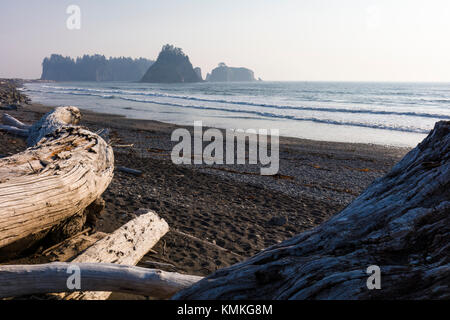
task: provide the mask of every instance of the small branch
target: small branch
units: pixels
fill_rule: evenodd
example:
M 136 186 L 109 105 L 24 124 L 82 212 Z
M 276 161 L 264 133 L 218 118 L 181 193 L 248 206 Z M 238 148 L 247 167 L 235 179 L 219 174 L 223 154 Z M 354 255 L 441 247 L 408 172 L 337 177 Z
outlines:
M 243 259 L 244 257 L 228 249 L 222 247 L 210 242 L 203 240 L 191 235 L 185 233 L 175 229 L 171 229 L 170 231 L 179 235 L 192 239 L 192 240 L 200 242 L 211 247 L 213 247 L 220 251 L 223 251 L 231 254 L 239 258 L 239 259 Z
M 147 260 L 142 260 L 144 261 L 140 261 L 140 264 L 143 264 L 153 268 L 155 267 L 164 268 L 171 268 L 177 270 L 177 267 L 174 265 L 170 263 L 164 263 Z
M 92 229 L 89 227 L 74 235 L 55 245 L 48 248 L 42 252 L 42 255 L 46 255 L 53 250 L 67 243 L 73 239 L 90 231 Z
M 137 176 L 141 176 L 143 172 L 139 170 L 129 168 L 125 167 L 116 167 L 116 170 L 122 172 L 123 172 Z
M 119 144 L 117 145 L 112 145 L 113 148 L 130 148 L 134 146 L 134 144 L 121 145 Z

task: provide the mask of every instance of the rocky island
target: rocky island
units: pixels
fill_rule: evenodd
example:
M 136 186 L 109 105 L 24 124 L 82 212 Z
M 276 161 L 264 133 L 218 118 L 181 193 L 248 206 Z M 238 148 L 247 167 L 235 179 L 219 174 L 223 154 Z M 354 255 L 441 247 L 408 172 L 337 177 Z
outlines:
M 218 67 L 212 70 L 211 74 L 207 75 L 206 81 L 216 82 L 247 81 L 245 82 L 252 81 L 256 81 L 253 71 L 249 69 L 245 68 L 228 67 L 225 63 L 219 63 Z
M 194 69 L 187 55 L 183 53 L 182 49 L 168 44 L 163 47 L 159 55 L 157 60 L 148 70 L 141 80 L 141 82 L 156 83 L 190 83 L 203 81 L 199 73 L 199 69 L 195 70 Z
M 49 57 L 46 57 L 42 63 L 43 70 L 41 80 L 66 81 L 138 81 L 154 61 L 142 58 L 136 59 L 124 57 L 115 58 L 111 56 L 108 60 L 104 55 L 94 54 L 96 55 L 86 55 L 75 59 L 57 54 L 53 54 Z

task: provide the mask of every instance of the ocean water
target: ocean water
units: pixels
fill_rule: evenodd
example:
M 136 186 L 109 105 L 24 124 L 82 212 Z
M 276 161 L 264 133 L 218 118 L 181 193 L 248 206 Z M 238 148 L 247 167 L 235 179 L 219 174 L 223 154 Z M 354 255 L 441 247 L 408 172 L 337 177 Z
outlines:
M 118 114 L 137 119 L 148 119 L 184 125 L 193 125 L 193 121 L 203 121 L 203 125 L 222 128 L 247 129 L 279 129 L 280 135 L 326 141 L 351 142 L 413 147 L 425 137 L 438 120 L 450 120 L 450 84 L 440 83 L 362 83 L 340 82 L 272 82 L 226 83 L 166 84 L 124 83 L 119 82 L 63 82 L 59 83 L 26 83 L 25 91 L 34 101 L 49 105 L 71 105 L 95 111 Z

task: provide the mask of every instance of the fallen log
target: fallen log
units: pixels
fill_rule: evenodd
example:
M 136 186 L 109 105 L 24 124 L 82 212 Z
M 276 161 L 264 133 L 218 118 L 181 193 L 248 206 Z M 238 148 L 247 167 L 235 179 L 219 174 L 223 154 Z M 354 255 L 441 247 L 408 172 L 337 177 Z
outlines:
M 37 143 L 23 152 L 9 157 L 0 159 L 0 248 L 32 235 L 37 234 L 56 226 L 69 218 L 80 215 L 84 210 L 102 194 L 112 180 L 114 167 L 114 158 L 112 149 L 102 138 L 95 134 L 79 127 L 71 126 L 78 122 L 80 113 L 76 107 L 60 107 L 47 114 L 29 129 L 28 141 Z
M 110 291 L 145 295 L 160 299 L 170 298 L 174 294 L 180 290 L 188 287 L 202 279 L 202 277 L 131 266 L 101 263 L 60 263 L 55 263 L 39 265 L 12 265 L 0 266 L 0 298 L 57 292 L 100 291 Z M 79 282 L 74 278 L 79 274 Z
M 10 126 L 15 127 L 20 129 L 29 130 L 31 126 L 25 124 L 13 117 L 8 114 L 4 113 L 6 114 L 3 114 L 2 119 L 3 123 Z
M 169 227 L 166 221 L 162 219 L 155 213 L 146 209 L 141 209 L 136 213 L 140 215 L 118 229 L 113 233 L 100 240 L 77 257 L 71 262 L 78 263 L 112 263 L 124 265 L 136 265 L 153 246 L 169 231 Z M 98 300 L 105 300 L 110 296 L 111 292 L 84 292 L 77 294 L 71 295 L 69 299 Z M 67 298 L 67 296 L 62 296 L 62 298 Z
M 386 176 L 377 180 L 348 207 L 320 226 L 267 249 L 246 261 L 218 271 L 189 288 L 175 294 L 174 299 L 450 299 L 450 121 L 437 123 L 426 139 L 404 157 Z M 372 276 L 379 277 L 379 285 L 375 286 L 376 282 Z

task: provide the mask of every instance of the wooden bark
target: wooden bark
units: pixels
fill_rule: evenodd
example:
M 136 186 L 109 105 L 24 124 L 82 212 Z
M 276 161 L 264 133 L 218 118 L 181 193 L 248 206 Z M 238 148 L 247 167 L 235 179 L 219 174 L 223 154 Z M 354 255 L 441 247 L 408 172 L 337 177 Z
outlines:
M 201 277 L 124 265 L 100 263 L 50 263 L 52 264 L 19 266 L 14 265 L 0 266 L 0 298 L 56 292 L 67 292 L 83 290 L 92 291 L 98 291 L 103 290 L 144 295 L 162 299 L 168 298 L 180 290 L 188 287 L 202 279 Z M 80 289 L 75 288 L 69 289 L 67 282 L 73 286 L 76 282 L 68 278 L 76 273 L 79 269 L 80 279 Z
M 269 248 L 246 261 L 218 271 L 189 288 L 178 293 L 173 299 L 378 299 L 450 299 L 450 291 L 450 122 L 438 122 L 427 138 L 408 154 L 384 177 L 376 181 L 351 204 L 345 209 L 317 228 L 300 234 L 282 243 Z M 372 265 L 379 265 L 381 273 L 381 289 L 369 290 L 367 286 L 368 277 L 367 268 Z
M 73 107 L 58 108 L 52 113 L 48 113 L 38 122 L 29 128 L 29 141 L 38 143 L 34 146 L 21 153 L 5 158 L 0 159 L 0 248 L 31 235 L 50 229 L 67 219 L 78 215 L 102 194 L 112 180 L 114 167 L 114 160 L 112 148 L 99 136 L 80 127 L 66 126 L 68 124 L 75 124 L 79 119 L 79 110 Z
M 145 209 L 141 209 L 136 213 L 140 215 L 123 226 L 110 235 L 97 242 L 76 258 L 71 262 L 78 263 L 112 263 L 124 265 L 136 265 L 143 257 L 168 231 L 169 227 L 166 221 L 153 212 Z M 70 299 L 97 300 L 106 300 L 112 292 L 85 292 L 80 294 L 71 295 Z

